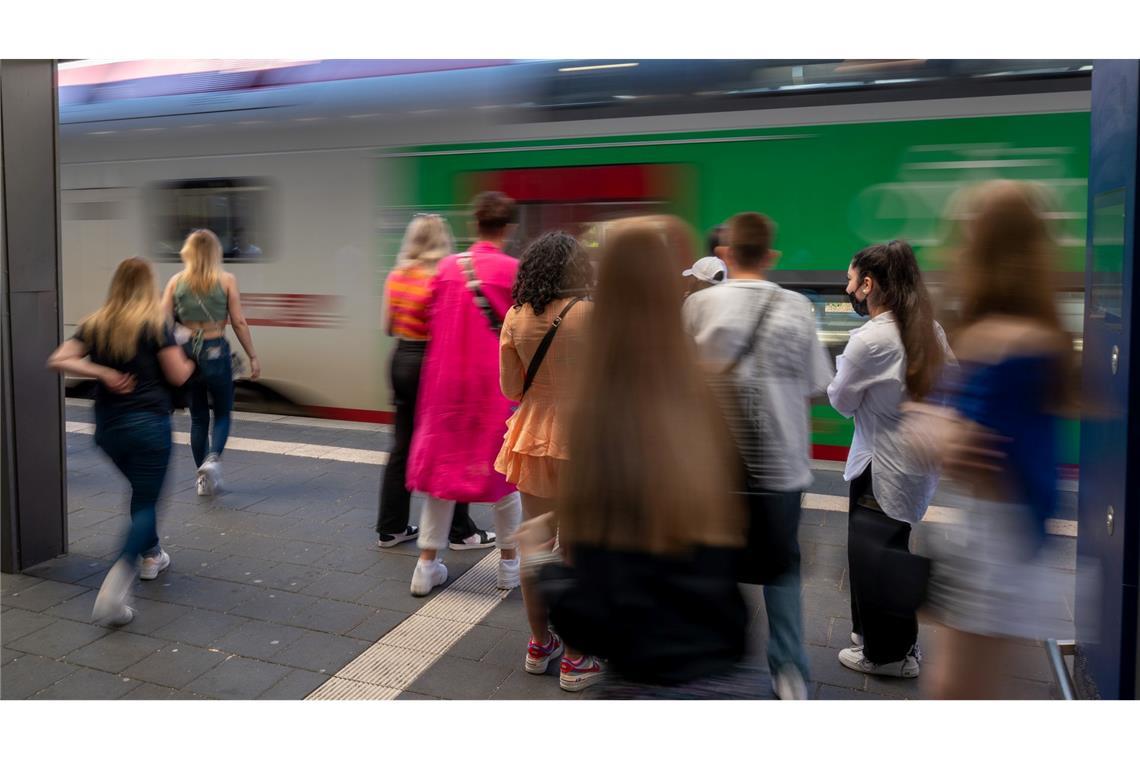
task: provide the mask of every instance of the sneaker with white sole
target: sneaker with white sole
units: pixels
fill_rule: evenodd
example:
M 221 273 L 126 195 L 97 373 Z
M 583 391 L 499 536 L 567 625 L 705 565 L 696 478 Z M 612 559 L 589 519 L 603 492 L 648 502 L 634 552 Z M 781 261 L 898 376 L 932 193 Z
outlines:
M 210 487 L 210 482 L 206 475 L 203 472 L 199 471 L 196 484 L 197 488 L 197 495 L 200 497 L 205 497 L 212 496 L 212 491 Z
M 915 657 L 909 654 L 901 660 L 889 663 L 875 664 L 865 657 L 863 647 L 851 647 L 841 651 L 838 656 L 840 663 L 847 668 L 860 672 L 872 675 L 906 678 L 914 678 L 919 675 L 920 667 Z
M 217 493 L 222 488 L 222 472 L 220 460 L 216 454 L 211 453 L 207 457 L 198 471 L 200 475 L 205 475 L 207 480 L 208 487 L 211 494 Z
M 602 676 L 603 672 L 600 661 L 594 656 L 583 655 L 574 661 L 563 655 L 560 665 L 560 688 L 565 691 L 574 692 L 585 689 Z
M 808 698 L 806 683 L 798 668 L 791 666 L 782 669 L 777 675 L 773 683 L 773 689 L 777 698 L 784 701 L 804 700 Z
M 413 573 L 410 587 L 411 595 L 419 597 L 426 596 L 435 587 L 440 585 L 446 581 L 448 577 L 447 568 L 441 560 L 437 559 L 431 562 L 418 561 Z
M 850 633 L 850 639 L 852 643 L 855 647 L 864 647 L 864 639 L 862 635 L 854 632 Z
M 378 548 L 390 548 L 404 542 L 416 539 L 419 534 L 419 530 L 418 526 L 409 524 L 402 533 L 392 534 L 379 533 L 377 543 Z
M 497 579 L 496 589 L 501 590 L 508 591 L 519 586 L 520 582 L 520 560 L 516 558 L 511 560 L 501 559 L 498 566 Z
M 136 571 L 133 563 L 121 558 L 112 566 L 99 590 L 92 612 L 92 622 L 96 624 L 109 625 L 124 625 L 132 620 L 134 613 L 129 604 L 131 587 L 135 577 Z
M 544 645 L 539 644 L 532 638 L 528 641 L 527 653 L 524 665 L 526 672 L 533 674 L 544 674 L 547 670 L 550 662 L 556 658 L 560 658 L 564 651 L 564 644 L 558 635 L 552 631 L 548 631 L 549 641 Z
M 449 547 L 453 550 L 468 550 L 487 549 L 491 548 L 495 545 L 496 535 L 494 532 L 482 530 L 476 530 L 476 532 L 465 538 L 460 541 L 449 541 Z
M 158 554 L 151 556 L 145 556 L 141 559 L 139 567 L 139 576 L 141 580 L 154 580 L 163 571 L 168 568 L 171 563 L 170 555 L 160 548 Z

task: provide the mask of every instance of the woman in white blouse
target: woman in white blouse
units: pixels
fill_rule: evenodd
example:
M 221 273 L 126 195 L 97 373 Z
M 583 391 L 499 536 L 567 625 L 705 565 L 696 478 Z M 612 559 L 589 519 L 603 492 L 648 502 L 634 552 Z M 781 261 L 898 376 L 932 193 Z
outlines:
M 845 667 L 871 674 L 910 678 L 918 676 L 917 621 L 914 612 L 892 603 L 893 579 L 885 567 L 907 567 L 906 562 L 889 564 L 883 558 L 908 554 L 911 525 L 921 520 L 937 485 L 937 472 L 908 456 L 900 429 L 903 402 L 921 400 L 931 392 L 949 352 L 941 327 L 934 321 L 930 299 L 911 247 L 901 240 L 866 248 L 855 255 L 848 270 L 847 293 L 855 312 L 871 320 L 851 332 L 849 342 L 837 362 L 837 373 L 827 392 L 832 406 L 843 415 L 855 418 L 855 431 L 843 478 L 850 483 L 848 554 L 853 630 L 851 635 L 853 646 L 840 652 L 839 659 Z

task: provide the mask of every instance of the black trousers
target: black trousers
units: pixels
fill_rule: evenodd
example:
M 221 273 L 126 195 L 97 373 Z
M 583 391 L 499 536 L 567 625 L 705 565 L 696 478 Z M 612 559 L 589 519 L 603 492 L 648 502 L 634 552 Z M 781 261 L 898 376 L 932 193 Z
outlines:
M 864 654 L 872 663 L 881 664 L 902 660 L 916 643 L 918 628 L 916 614 L 893 597 L 900 596 L 905 580 L 892 577 L 891 570 L 901 565 L 886 556 L 895 552 L 909 554 L 910 524 L 886 516 L 873 497 L 871 465 L 862 474 L 850 482 L 848 548 L 849 574 L 853 630 L 864 637 Z
M 395 407 L 394 442 L 384 474 L 380 490 L 379 511 L 376 529 L 377 533 L 393 535 L 403 532 L 408 526 L 411 496 L 405 485 L 407 464 L 414 430 L 415 411 L 421 369 L 427 342 L 399 340 L 390 362 L 390 373 Z M 460 541 L 476 532 L 477 527 L 470 517 L 467 503 L 457 503 L 455 509 L 449 536 L 450 541 Z

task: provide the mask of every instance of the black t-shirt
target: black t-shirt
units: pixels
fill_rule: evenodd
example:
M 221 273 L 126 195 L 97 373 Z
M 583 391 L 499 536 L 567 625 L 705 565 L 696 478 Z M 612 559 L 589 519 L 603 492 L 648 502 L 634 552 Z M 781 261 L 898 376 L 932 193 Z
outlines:
M 93 336 L 87 335 L 87 326 L 81 325 L 73 337 L 86 345 L 89 351 L 89 358 L 95 363 L 135 376 L 135 389 L 127 394 L 119 394 L 108 389 L 102 382 L 98 382 L 95 398 L 96 408 L 105 416 L 133 412 L 152 412 L 170 414 L 172 410 L 171 386 L 166 380 L 157 354 L 165 348 L 177 345 L 170 327 L 165 325 L 161 335 L 156 335 L 147 327 L 140 334 L 135 355 L 128 361 L 113 359 L 101 353 Z

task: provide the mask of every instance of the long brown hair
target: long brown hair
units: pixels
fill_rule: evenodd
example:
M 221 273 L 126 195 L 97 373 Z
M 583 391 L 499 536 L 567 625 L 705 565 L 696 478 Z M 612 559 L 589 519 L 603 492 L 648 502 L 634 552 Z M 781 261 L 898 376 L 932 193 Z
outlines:
M 869 275 L 873 280 L 876 303 L 891 311 L 898 327 L 905 354 L 905 383 L 907 391 L 914 400 L 921 400 L 932 391 L 945 360 L 945 353 L 935 330 L 932 304 L 914 253 L 910 245 L 903 241 L 895 240 L 887 243 L 870 246 L 858 252 L 852 260 L 851 267 L 861 279 Z
M 103 355 L 122 361 L 128 361 L 135 356 L 140 336 L 147 330 L 157 338 L 162 335 L 165 319 L 160 300 L 153 266 L 145 258 L 133 257 L 121 262 L 114 272 L 105 304 L 82 322 L 81 331 Z
M 185 264 L 185 268 L 182 276 L 186 278 L 190 290 L 200 296 L 206 296 L 218 281 L 222 270 L 222 249 L 219 239 L 211 230 L 199 229 L 190 233 L 183 245 L 180 254 Z
M 561 481 L 564 489 L 560 509 L 560 530 L 567 545 L 583 544 L 620 550 L 674 552 L 696 545 L 731 546 L 743 544 L 743 510 L 730 493 L 733 455 L 728 432 L 698 365 L 695 347 L 683 330 L 678 304 L 682 292 L 670 250 L 654 225 L 625 225 L 606 240 L 601 261 L 578 402 L 570 437 L 570 460 Z
M 960 320 L 963 329 L 988 317 L 1003 316 L 1027 319 L 1055 334 L 1061 363 L 1055 400 L 1062 404 L 1074 401 L 1072 340 L 1064 329 L 1057 308 L 1053 263 L 1058 255 L 1045 217 L 1046 201 L 1039 191 L 1028 183 L 997 179 L 973 190 L 966 202 L 965 241 L 959 256 L 954 284 L 960 301 Z

